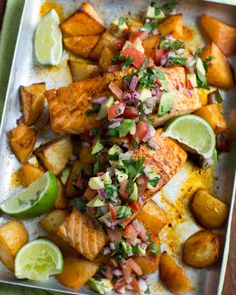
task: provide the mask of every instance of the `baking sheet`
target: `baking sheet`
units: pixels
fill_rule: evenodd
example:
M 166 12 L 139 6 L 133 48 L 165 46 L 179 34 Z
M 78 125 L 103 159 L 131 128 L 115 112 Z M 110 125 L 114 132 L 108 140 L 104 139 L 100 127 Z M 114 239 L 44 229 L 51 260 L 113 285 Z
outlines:
M 155 198 L 158 204 L 166 209 L 173 216 L 181 215 L 183 217 L 172 223 L 171 227 L 167 227 L 161 232 L 162 248 L 175 255 L 180 263 L 181 248 L 179 244 L 200 228 L 194 223 L 188 208 L 188 202 L 194 191 L 199 187 L 206 188 L 228 204 L 233 204 L 235 188 L 233 187 L 235 175 L 235 161 L 236 156 L 233 152 L 236 148 L 236 101 L 234 95 L 235 89 L 224 93 L 225 105 L 225 115 L 228 121 L 231 138 L 231 153 L 220 156 L 219 164 L 215 173 L 209 169 L 202 172 L 189 162 L 185 166 L 165 187 Z M 26 0 L 14 58 L 8 88 L 0 135 L 0 152 L 1 156 L 0 161 L 0 202 L 21 188 L 17 184 L 17 171 L 19 164 L 9 149 L 7 141 L 7 134 L 15 125 L 17 120 L 21 115 L 19 111 L 19 104 L 18 89 L 20 85 L 27 85 L 37 82 L 46 82 L 47 89 L 71 84 L 71 78 L 67 63 L 68 56 L 65 52 L 61 63 L 58 67 L 45 68 L 37 65 L 33 52 L 32 41 L 35 27 L 40 17 L 40 10 L 44 1 L 40 0 Z M 230 228 L 233 209 L 232 205 L 227 227 L 220 230 L 223 239 L 226 234 L 226 242 L 222 261 L 214 268 L 202 270 L 196 270 L 185 266 L 188 274 L 197 289 L 190 294 L 208 295 L 221 294 L 228 253 Z M 196 26 L 198 16 L 204 13 L 214 16 L 224 21 L 235 25 L 235 19 L 236 7 L 197 1 L 180 1 L 177 11 L 183 13 L 185 23 L 194 29 L 196 33 L 192 45 L 197 47 L 203 45 L 204 41 L 199 36 Z M 122 0 L 118 1 L 110 0 L 103 1 L 91 0 L 105 20 L 107 25 L 116 17 L 125 15 L 129 12 L 136 13 L 147 8 L 148 1 L 138 0 Z M 16 280 L 12 274 L 0 264 L 0 282 L 6 282 L 19 285 L 71 293 L 72 294 L 88 294 L 93 293 L 84 288 L 78 292 L 74 292 L 61 285 L 53 278 L 46 284 Z M 64 18 L 79 7 L 83 1 L 69 0 L 55 0 L 59 7 L 63 7 L 63 14 Z M 33 220 L 25 222 L 32 239 L 46 235 L 38 225 L 39 217 Z M 165 295 L 170 294 L 157 280 L 159 274 L 151 275 L 153 286 L 152 294 L 160 294 Z M 51 137 L 46 128 L 40 130 L 41 142 Z M 0 224 L 6 222 L 6 217 L 0 217 Z M 235 68 L 236 62 L 232 58 L 231 63 Z M 172 246 L 168 245 L 170 240 L 173 240 Z M 43 116 L 48 116 L 46 111 Z

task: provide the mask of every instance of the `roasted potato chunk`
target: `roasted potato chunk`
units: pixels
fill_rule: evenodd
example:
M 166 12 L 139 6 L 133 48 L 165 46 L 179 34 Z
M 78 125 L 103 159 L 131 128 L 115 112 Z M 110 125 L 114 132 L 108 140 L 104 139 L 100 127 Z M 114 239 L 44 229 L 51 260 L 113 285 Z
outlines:
M 53 171 L 57 176 L 64 169 L 70 158 L 73 149 L 71 139 L 69 136 L 63 136 L 65 137 L 58 138 L 40 146 L 40 147 L 35 150 L 35 154 L 40 158 L 43 164 L 47 169 Z
M 105 47 L 102 51 L 101 56 L 99 60 L 99 65 L 104 73 L 108 71 L 109 66 L 112 64 L 112 60 L 113 54 L 111 50 L 107 47 Z
M 149 200 L 143 207 L 136 217 L 144 226 L 150 235 L 156 236 L 161 230 L 168 222 L 168 219 L 166 213 L 161 209 L 158 206 L 153 200 Z
M 80 9 L 80 10 L 86 13 L 93 19 L 97 21 L 97 23 L 102 24 L 100 25 L 104 26 L 104 22 L 99 15 L 98 12 L 97 12 L 92 4 L 88 2 L 84 2 Z
M 49 235 L 51 236 L 45 236 L 44 239 L 47 239 L 51 241 L 57 245 L 61 251 L 64 256 L 69 256 L 78 257 L 80 256 L 78 252 L 71 246 L 69 244 L 59 237 L 54 235 Z
M 23 224 L 19 221 L 10 221 L 0 227 L 0 259 L 6 267 L 13 271 L 14 267 L 14 260 L 15 256 L 18 251 L 24 244 L 28 242 L 28 234 L 27 230 Z
M 56 276 L 59 282 L 67 287 L 74 289 L 78 289 L 88 282 L 89 279 L 95 275 L 99 268 L 99 265 L 93 262 L 88 261 L 84 259 L 77 258 L 75 257 L 69 256 L 64 258 L 64 269 L 62 273 Z
M 87 58 L 100 39 L 100 35 L 90 35 L 86 36 L 76 36 L 64 38 L 64 45 L 66 49 L 79 56 L 83 58 Z
M 208 96 L 212 91 L 202 88 L 199 88 L 198 91 L 199 96 L 202 106 L 207 105 L 208 101 Z
M 46 172 L 43 169 L 39 168 L 36 167 L 28 164 L 26 164 L 22 166 L 21 171 L 22 175 L 22 179 L 24 186 L 28 186 L 33 182 L 43 175 Z
M 64 188 L 60 180 L 58 180 L 58 194 L 56 200 L 54 204 L 54 208 L 57 209 L 66 209 L 68 205 L 68 201 L 64 194 Z
M 84 194 L 83 193 L 85 189 L 81 182 L 81 187 L 80 189 L 79 185 L 80 187 L 79 183 L 77 186 L 76 182 L 80 179 L 82 183 L 83 179 L 82 176 L 82 172 L 85 167 L 85 164 L 80 160 L 75 160 L 71 169 L 70 174 L 67 180 L 65 192 L 67 197 L 71 198 L 76 197 L 82 194 Z
M 142 269 L 143 275 L 148 275 L 156 272 L 157 269 L 159 265 L 160 258 L 160 242 L 158 238 L 159 237 L 154 237 L 153 236 L 152 241 L 156 243 L 156 245 L 159 250 L 159 252 L 156 254 L 152 253 L 150 250 L 148 250 L 146 255 L 144 256 L 137 256 L 133 258 L 140 267 Z
M 44 106 L 45 98 L 44 94 L 46 90 L 46 86 L 45 83 L 38 83 L 30 86 L 20 86 L 20 101 L 22 112 L 23 112 L 24 124 L 28 126 L 33 125 L 37 121 L 41 114 L 43 110 Z
M 99 67 L 96 65 L 89 64 L 77 62 L 75 61 L 69 60 L 69 62 L 68 62 L 72 76 L 73 82 L 78 82 L 82 80 L 94 77 L 99 75 L 100 71 Z
M 64 222 L 66 217 L 68 216 L 68 212 L 63 210 L 54 210 L 46 215 L 40 222 L 40 224 L 45 231 L 51 235 L 52 235 L 56 234 L 58 227 Z
M 161 34 L 162 37 L 167 36 L 165 35 L 171 34 L 174 38 L 179 39 L 181 39 L 183 34 L 183 24 L 182 22 L 183 18 L 182 14 L 175 14 L 177 15 L 172 15 L 164 19 L 158 26 L 158 30 Z
M 27 126 L 23 124 L 21 124 L 10 131 L 9 138 L 9 143 L 11 148 L 16 156 L 20 162 L 24 164 L 27 160 L 33 151 L 37 136 L 37 131 L 34 129 Z
M 221 227 L 228 215 L 229 210 L 227 205 L 221 201 L 217 199 L 211 195 L 206 191 L 202 189 L 199 189 L 195 194 L 192 200 L 191 204 L 191 208 L 194 215 L 199 223 L 204 227 L 208 229 L 215 229 Z
M 83 163 L 88 165 L 89 164 L 94 164 L 96 162 L 96 158 L 95 156 L 91 154 L 92 149 L 90 147 L 86 146 L 82 146 L 80 149 L 79 153 L 79 157 L 80 159 Z
M 227 125 L 222 113 L 222 104 L 210 104 L 208 105 L 202 106 L 201 108 L 196 111 L 195 110 L 195 114 L 201 117 L 207 121 L 211 126 L 213 130 L 214 130 L 216 134 L 222 133 L 227 129 Z
M 155 35 L 157 36 L 151 36 L 143 40 L 142 44 L 145 51 L 145 54 L 150 57 L 153 58 L 154 58 L 155 52 L 155 50 L 159 43 L 160 39 L 160 35 Z
M 219 49 L 214 43 L 210 43 L 206 45 L 201 54 L 201 59 L 204 60 L 208 57 L 212 57 L 212 58 L 208 63 L 208 69 L 206 75 L 207 80 L 210 85 L 216 86 L 222 88 L 228 89 L 233 87 L 234 85 L 234 79 L 231 67 L 228 61 L 221 51 Z
M 236 54 L 236 28 L 229 25 L 215 18 L 208 15 L 202 15 L 200 19 L 200 23 L 203 28 L 207 34 L 210 38 L 226 56 L 230 56 Z
M 186 240 L 183 246 L 183 259 L 185 263 L 193 267 L 198 268 L 203 268 L 208 267 L 214 264 L 218 261 L 220 252 L 219 245 L 219 238 L 213 233 L 209 231 L 199 231 Z
M 193 291 L 195 289 L 186 274 L 183 268 L 178 265 L 173 257 L 172 257 L 166 252 L 165 252 L 161 254 L 159 272 L 160 270 L 160 278 L 161 280 L 167 288 L 167 289 L 176 294 L 182 294 Z

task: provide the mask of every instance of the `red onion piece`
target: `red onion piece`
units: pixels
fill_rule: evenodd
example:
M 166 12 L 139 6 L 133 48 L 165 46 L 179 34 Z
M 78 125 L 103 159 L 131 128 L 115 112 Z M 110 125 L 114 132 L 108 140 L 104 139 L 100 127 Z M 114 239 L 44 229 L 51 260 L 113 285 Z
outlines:
M 188 97 L 192 97 L 192 93 L 191 90 L 187 89 L 186 88 L 186 93 Z
M 110 72 L 119 71 L 121 68 L 121 63 L 118 64 L 109 66 L 108 68 L 108 72 Z
M 148 143 L 147 143 L 149 147 L 153 148 L 155 151 L 158 147 L 158 145 L 153 139 L 149 139 Z
M 134 75 L 132 78 L 130 85 L 129 89 L 130 87 L 130 90 L 134 91 L 136 88 L 138 81 L 138 77 Z
M 92 102 L 97 104 L 101 104 L 105 102 L 106 102 L 107 98 L 106 96 L 102 96 L 102 97 L 97 98 L 92 101 Z
M 123 98 L 123 92 L 115 83 L 111 82 L 109 85 L 109 88 L 114 95 L 119 99 L 117 100 L 122 100 Z
M 98 189 L 97 191 L 99 196 L 102 200 L 106 199 L 106 194 L 104 190 L 102 189 Z

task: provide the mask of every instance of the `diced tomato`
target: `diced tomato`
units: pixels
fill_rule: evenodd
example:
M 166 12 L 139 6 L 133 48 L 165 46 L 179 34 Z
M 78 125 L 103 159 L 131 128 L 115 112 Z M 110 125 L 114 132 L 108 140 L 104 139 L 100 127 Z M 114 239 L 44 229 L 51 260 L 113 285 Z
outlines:
M 133 43 L 138 37 L 141 41 L 143 40 L 148 36 L 148 32 L 144 31 L 146 32 L 137 32 L 131 35 L 129 39 L 129 41 Z
M 187 79 L 187 88 L 189 89 L 193 89 L 194 87 L 194 86 L 191 81 L 192 80 Z
M 122 288 L 127 285 L 127 284 L 124 278 L 120 278 L 122 279 L 117 280 L 114 287 L 115 291 L 119 292 L 119 290 L 120 292 Z
M 140 291 L 140 289 L 138 281 L 135 277 L 133 277 L 130 283 L 130 284 L 133 288 L 135 292 L 139 293 Z
M 120 241 L 122 237 L 122 232 L 119 230 L 114 230 L 107 227 L 107 232 L 110 239 L 110 240 L 116 244 L 118 244 Z
M 157 65 L 159 65 L 161 61 L 161 60 L 165 53 L 165 49 L 156 49 L 155 54 L 155 61 Z
M 108 120 L 111 120 L 123 114 L 126 106 L 126 103 L 125 103 L 119 102 L 121 103 L 118 103 L 109 107 L 108 112 Z
M 126 39 L 124 38 L 120 38 L 122 39 L 118 39 L 115 41 L 113 43 L 114 46 L 117 51 L 121 50 L 126 41 Z
M 108 87 L 109 87 L 109 88 L 114 95 L 118 98 L 118 100 L 122 101 L 123 97 L 123 92 L 115 83 L 111 82 Z
M 121 196 L 123 199 L 127 199 L 129 195 L 129 194 L 130 193 L 126 192 L 126 188 L 128 183 L 128 180 L 125 180 L 121 182 L 120 185 L 119 192 Z
M 143 195 L 147 187 L 148 182 L 148 178 L 144 173 L 140 175 L 136 180 L 136 182 L 139 188 L 139 194 L 140 196 Z
M 128 281 L 130 278 L 130 277 L 132 270 L 130 266 L 129 266 L 126 262 L 122 264 L 122 271 L 124 275 L 124 277 L 126 281 L 127 283 Z
M 124 236 L 125 238 L 134 239 L 137 237 L 137 232 L 135 228 L 132 224 L 129 224 L 126 228 L 124 232 Z
M 138 264 L 131 258 L 130 257 L 127 261 L 127 265 L 130 266 L 131 269 L 138 275 L 142 275 L 142 270 Z
M 106 270 L 104 274 L 107 279 L 112 280 L 113 276 L 113 272 L 111 267 L 109 265 L 106 269 Z
M 149 126 L 147 122 L 143 121 L 139 121 L 136 126 L 136 132 L 134 136 L 136 138 L 141 142 L 143 139 L 147 134 L 149 130 Z
M 111 219 L 112 221 L 116 221 L 116 217 L 115 210 L 113 204 L 109 203 L 109 210 L 111 215 Z
M 146 55 L 135 48 L 136 47 L 131 46 L 123 50 L 122 51 L 122 55 L 126 58 L 131 57 L 133 61 L 132 63 L 136 68 L 140 69 L 145 61 L 147 57 Z
M 139 211 L 141 207 L 141 204 L 138 202 L 129 202 L 128 205 L 131 209 L 133 212 Z
M 121 117 L 129 119 L 134 119 L 138 117 L 139 116 L 139 112 L 136 107 L 126 107 Z

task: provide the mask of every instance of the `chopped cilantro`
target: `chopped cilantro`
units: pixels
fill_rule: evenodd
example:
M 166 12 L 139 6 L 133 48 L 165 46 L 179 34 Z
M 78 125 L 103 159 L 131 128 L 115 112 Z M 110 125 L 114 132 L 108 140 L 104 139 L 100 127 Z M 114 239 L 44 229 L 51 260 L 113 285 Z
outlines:
M 223 101 L 221 94 L 218 88 L 216 91 L 216 100 L 218 103 L 222 103 Z
M 151 186 L 155 188 L 157 185 L 160 178 L 158 177 L 156 177 L 152 179 L 149 179 L 149 184 L 150 182 Z
M 184 42 L 179 40 L 172 39 L 166 38 L 162 38 L 159 45 L 159 46 L 162 50 L 163 48 L 168 49 L 177 50 L 184 47 Z
M 201 61 L 203 62 L 204 69 L 205 67 L 206 73 L 208 70 L 208 63 L 214 59 L 214 56 L 208 56 L 205 60 Z
M 113 55 L 111 60 L 112 64 L 117 64 L 124 61 L 124 57 L 119 54 L 115 54 Z
M 148 32 L 151 32 L 155 30 L 156 28 L 157 30 L 158 22 L 152 22 L 154 23 L 149 24 L 151 23 L 145 23 L 143 27 L 144 30 Z
M 101 167 L 99 166 L 101 166 L 100 163 L 99 159 L 97 159 L 96 163 L 95 163 L 93 168 L 93 172 L 95 175 L 99 172 Z
M 144 165 L 145 158 L 143 157 L 141 157 L 137 160 L 132 158 L 129 160 L 125 160 L 123 161 L 123 165 L 125 166 L 127 170 L 127 174 L 132 178 L 136 178 L 138 176 L 143 172 L 144 168 L 143 163 Z
M 197 69 L 197 80 L 198 88 L 203 88 L 208 90 L 210 89 L 208 84 L 207 81 L 206 76 L 201 73 L 202 72 Z
M 73 207 L 77 208 L 79 211 L 85 211 L 86 203 L 86 201 L 80 198 L 75 198 L 77 199 L 73 199 Z
M 168 60 L 171 65 L 175 65 L 184 66 L 187 60 L 187 58 L 183 58 L 175 56 L 170 56 L 168 59 Z
M 94 128 L 90 130 L 90 135 L 93 136 L 97 136 L 95 135 L 101 136 L 103 133 L 103 129 L 100 127 L 96 127 L 98 128 Z
M 162 8 L 164 10 L 165 14 L 169 14 L 173 12 L 176 7 L 177 3 L 175 0 L 169 0 L 169 2 L 163 5 Z
M 203 50 L 203 48 L 197 48 L 197 49 L 194 54 L 197 58 L 202 52 Z
M 109 199 L 113 199 L 118 197 L 118 189 L 117 185 L 113 184 L 111 185 L 105 185 L 105 190 L 108 201 Z
M 133 182 L 134 182 L 132 178 L 130 178 L 126 186 L 125 192 L 126 190 L 127 193 L 131 193 L 133 189 Z
M 155 254 L 157 254 L 159 252 L 159 248 L 157 246 L 155 242 L 151 242 L 153 243 L 149 244 L 148 249 L 150 249 L 151 252 Z
M 146 58 L 143 64 L 142 65 L 141 69 L 145 69 L 148 64 L 149 64 L 150 60 L 150 58 Z
M 133 145 L 134 149 L 137 149 L 139 145 L 139 141 L 136 137 L 133 142 Z
M 108 155 L 108 159 L 111 161 L 118 161 L 119 159 L 119 154 L 118 153 L 114 153 L 116 154 Z
M 122 70 L 124 70 L 130 66 L 133 62 L 134 61 L 132 57 L 128 56 L 125 61 L 122 67 Z
M 110 128 L 108 131 L 108 135 L 114 137 L 119 137 L 119 127 L 115 127 L 117 128 Z
M 118 22 L 118 26 L 123 26 L 121 25 L 125 24 L 125 22 L 124 18 L 119 18 Z

